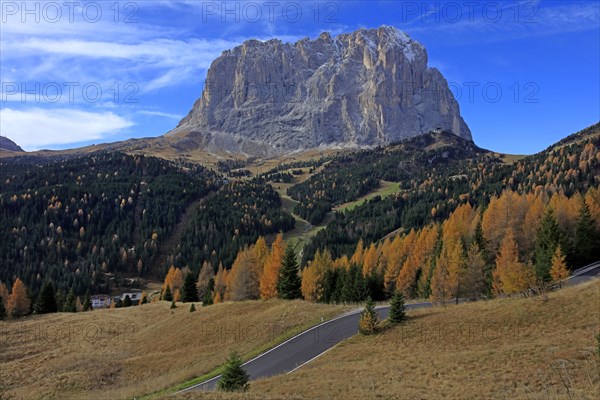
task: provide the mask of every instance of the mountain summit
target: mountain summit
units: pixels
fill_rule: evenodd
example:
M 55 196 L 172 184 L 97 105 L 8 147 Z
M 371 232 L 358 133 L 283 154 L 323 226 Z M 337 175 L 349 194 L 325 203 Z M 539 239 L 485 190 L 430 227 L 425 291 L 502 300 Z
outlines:
M 6 150 L 14 152 L 24 152 L 24 150 L 13 141 L 6 137 L 0 135 L 0 150 Z
M 470 130 L 460 115 L 459 107 L 440 71 L 427 66 L 428 58 L 424 47 L 396 28 L 384 26 L 376 29 L 363 29 L 333 37 L 328 33 L 322 33 L 316 40 L 304 39 L 292 44 L 275 39 L 267 41 L 249 40 L 230 50 L 225 51 L 212 64 L 207 74 L 203 92 L 189 113 L 169 135 L 181 137 L 209 150 L 224 150 L 255 155 L 274 155 L 318 147 L 352 147 L 382 145 L 438 129 L 448 130 L 458 136 L 471 140 Z

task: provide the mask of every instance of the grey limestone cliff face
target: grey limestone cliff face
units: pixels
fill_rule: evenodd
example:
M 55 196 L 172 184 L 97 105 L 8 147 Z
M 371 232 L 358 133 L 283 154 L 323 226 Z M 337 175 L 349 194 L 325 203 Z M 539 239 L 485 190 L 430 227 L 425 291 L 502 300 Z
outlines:
M 293 44 L 274 39 L 264 42 L 252 40 L 225 52 L 213 62 L 208 72 L 203 92 L 189 113 L 170 134 L 202 137 L 202 147 L 258 155 L 287 153 L 317 147 L 382 145 L 438 129 L 448 130 L 463 138 L 471 140 L 470 130 L 460 115 L 459 106 L 439 70 L 427 66 L 428 58 L 424 47 L 394 27 L 384 26 L 376 29 L 361 29 L 352 33 L 335 36 L 323 32 L 316 40 L 303 39 Z

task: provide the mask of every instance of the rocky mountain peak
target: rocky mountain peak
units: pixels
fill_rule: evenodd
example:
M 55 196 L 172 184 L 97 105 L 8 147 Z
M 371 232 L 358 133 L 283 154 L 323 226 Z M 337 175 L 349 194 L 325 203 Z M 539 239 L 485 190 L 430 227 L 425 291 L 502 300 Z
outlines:
M 423 46 L 395 27 L 384 26 L 374 29 L 360 29 L 351 33 L 333 36 L 326 31 L 313 40 L 305 38 L 294 43 L 285 43 L 277 39 L 265 41 L 249 40 L 234 48 L 223 52 L 212 64 L 208 72 L 202 95 L 189 113 L 169 135 L 192 137 L 207 150 L 224 150 L 264 156 L 304 150 L 309 148 L 383 145 L 438 129 L 448 130 L 461 137 L 471 139 L 470 130 L 460 115 L 459 107 L 440 71 L 427 67 L 428 57 Z
M 6 150 L 16 152 L 24 152 L 24 150 L 13 141 L 6 137 L 0 135 L 0 150 Z

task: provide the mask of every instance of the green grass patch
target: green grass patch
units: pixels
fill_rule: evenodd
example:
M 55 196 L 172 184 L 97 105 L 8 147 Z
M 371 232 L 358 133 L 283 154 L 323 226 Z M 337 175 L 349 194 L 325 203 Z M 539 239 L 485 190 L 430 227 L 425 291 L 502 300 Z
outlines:
M 349 211 L 371 199 L 377 196 L 381 196 L 383 198 L 400 191 L 399 183 L 386 181 L 380 181 L 380 187 L 376 190 L 354 201 L 343 204 L 335 208 L 335 211 Z

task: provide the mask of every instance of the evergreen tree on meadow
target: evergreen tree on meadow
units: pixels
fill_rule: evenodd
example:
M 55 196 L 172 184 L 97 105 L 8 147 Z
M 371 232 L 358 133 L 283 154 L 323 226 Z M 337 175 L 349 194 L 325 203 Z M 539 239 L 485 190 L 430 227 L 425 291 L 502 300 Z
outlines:
M 586 202 L 582 200 L 582 202 L 576 227 L 574 249 L 574 265 L 576 268 L 585 266 L 593 262 L 600 260 L 600 234 L 592 217 L 588 206 Z
M 299 268 L 294 249 L 290 246 L 287 246 L 284 258 L 280 269 L 276 286 L 277 290 L 277 294 L 279 298 L 288 300 L 302 298 L 301 285 L 301 278 L 299 274 Z
M 376 333 L 377 327 L 379 320 L 378 314 L 375 310 L 375 306 L 372 300 L 369 298 L 366 304 L 364 309 L 361 313 L 359 324 L 359 332 L 364 335 L 371 335 Z
M 126 295 L 123 301 L 123 307 L 131 307 L 132 305 L 132 301 L 129 295 Z
M 73 290 L 71 289 L 65 301 L 63 311 L 66 312 L 73 312 L 71 313 L 77 312 L 75 296 Z
M 232 392 L 235 391 L 246 391 L 249 386 L 249 376 L 242 366 L 242 360 L 235 352 L 230 355 L 225 364 L 223 373 L 217 385 L 217 388 L 222 391 Z
M 190 312 L 195 312 L 196 310 L 195 305 L 193 302 L 190 307 L 190 311 L 189 309 Z
M 191 271 L 186 276 L 183 286 L 182 293 L 182 297 L 181 302 L 195 302 L 199 301 L 198 294 L 197 286 L 197 282 L 195 276 Z
M 162 300 L 167 301 L 171 301 L 173 300 L 173 296 L 169 285 L 167 285 L 163 296 Z
M 175 309 L 177 308 L 176 304 L 174 300 L 172 300 L 171 303 L 170 309 Z
M 58 309 L 54 287 L 52 283 L 48 281 L 43 285 L 41 290 L 39 294 L 35 309 L 38 314 L 54 313 L 58 311 Z
M 83 311 L 88 311 L 92 309 L 91 293 L 89 289 L 87 289 L 84 296 Z
M 406 310 L 404 297 L 402 293 L 398 291 L 395 291 L 391 299 L 390 308 L 390 313 L 388 318 L 390 322 L 395 324 L 404 321 L 406 318 Z
M 561 233 L 552 208 L 549 208 L 544 215 L 540 223 L 537 235 L 535 254 L 535 271 L 538 281 L 543 282 L 547 282 L 551 280 L 550 270 L 552 265 L 552 259 L 561 239 Z
M 2 297 L 0 295 L 0 320 L 2 320 L 6 318 L 7 314 L 4 306 Z

